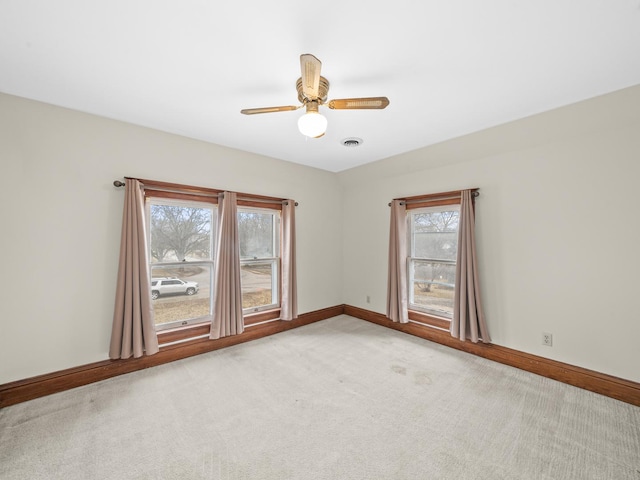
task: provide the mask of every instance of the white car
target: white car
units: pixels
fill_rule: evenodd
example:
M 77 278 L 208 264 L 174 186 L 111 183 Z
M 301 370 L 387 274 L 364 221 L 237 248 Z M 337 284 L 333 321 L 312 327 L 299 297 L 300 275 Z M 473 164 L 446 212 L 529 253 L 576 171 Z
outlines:
M 152 278 L 151 285 L 151 296 L 153 300 L 157 299 L 160 295 L 175 294 L 180 294 L 193 295 L 199 291 L 199 285 L 195 282 L 184 281 L 174 277 L 172 278 Z

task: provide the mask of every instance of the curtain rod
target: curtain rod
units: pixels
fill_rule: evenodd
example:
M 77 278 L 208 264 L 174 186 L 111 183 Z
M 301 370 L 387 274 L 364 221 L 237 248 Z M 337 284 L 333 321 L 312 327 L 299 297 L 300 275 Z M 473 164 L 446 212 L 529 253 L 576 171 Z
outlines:
M 437 195 L 431 198 L 426 198 L 400 201 L 400 205 L 404 205 L 416 203 L 422 203 L 428 201 L 434 201 L 452 199 L 456 198 L 460 198 L 460 195 L 453 195 L 437 196 Z M 475 198 L 480 195 L 479 191 L 475 190 L 471 192 L 471 196 Z M 388 204 L 389 208 L 391 205 L 391 201 Z
M 288 200 L 270 200 L 258 198 L 247 197 L 243 197 L 239 196 L 237 200 L 247 201 L 259 203 L 271 204 L 276 203 L 280 203 L 284 205 L 288 205 Z M 151 187 L 152 190 L 168 192 L 181 193 L 181 190 L 177 188 L 173 188 Z M 216 197 L 220 196 L 224 198 L 224 193 L 212 194 L 198 193 L 197 195 L 199 196 Z M 113 183 L 114 186 L 120 188 L 126 185 L 123 181 L 115 180 Z M 293 205 L 297 206 L 300 204 L 296 201 Z

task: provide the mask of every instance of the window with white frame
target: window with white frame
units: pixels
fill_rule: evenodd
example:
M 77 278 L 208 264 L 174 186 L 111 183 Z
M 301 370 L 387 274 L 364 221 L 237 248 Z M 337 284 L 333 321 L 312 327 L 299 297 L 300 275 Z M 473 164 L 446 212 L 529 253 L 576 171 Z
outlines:
M 215 233 L 217 221 L 217 205 L 208 201 L 190 200 L 148 196 L 146 204 L 147 211 L 152 303 L 157 331 L 210 320 L 213 312 L 213 284 L 215 253 Z
M 408 250 L 409 254 L 407 268 L 409 309 L 450 320 L 453 316 L 459 217 L 459 205 L 440 205 L 409 209 L 407 210 L 408 234 Z
M 280 293 L 279 289 L 280 265 L 280 210 L 268 208 L 246 207 L 238 207 L 238 233 L 240 253 L 242 299 L 243 312 L 249 313 L 280 308 Z
M 222 191 L 208 188 L 144 180 L 149 261 L 150 265 L 152 307 L 154 311 L 156 330 L 171 341 L 187 339 L 204 332 L 201 327 L 213 321 L 218 209 L 218 199 Z M 281 254 L 281 227 L 282 199 L 243 193 L 237 204 L 238 246 L 240 252 L 242 305 L 245 327 L 280 318 L 282 273 Z M 194 328 L 178 328 L 187 326 Z

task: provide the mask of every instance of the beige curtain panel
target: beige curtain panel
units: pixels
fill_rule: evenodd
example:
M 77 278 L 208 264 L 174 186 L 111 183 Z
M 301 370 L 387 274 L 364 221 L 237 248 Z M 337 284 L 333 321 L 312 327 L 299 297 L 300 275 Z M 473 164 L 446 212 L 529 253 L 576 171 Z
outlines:
M 450 329 L 451 335 L 462 341 L 469 339 L 474 343 L 481 341 L 489 344 L 490 338 L 483 312 L 480 295 L 475 236 L 475 218 L 471 196 L 471 190 L 463 190 L 461 196 L 457 259 L 456 272 L 456 281 L 454 303 L 454 314 Z
M 215 339 L 242 333 L 244 329 L 241 288 L 241 275 L 237 216 L 237 196 L 235 192 L 225 192 L 219 197 L 217 249 L 214 282 L 215 282 L 214 309 L 210 338 Z
M 406 206 L 399 200 L 393 200 L 391 204 L 388 271 L 387 313 L 387 317 L 395 322 L 408 323 L 407 275 L 407 269 L 406 265 L 407 259 L 407 239 Z
M 145 354 L 150 355 L 157 353 L 159 349 L 154 324 L 153 310 L 151 306 L 151 292 L 144 211 L 144 196 L 141 183 L 134 179 L 126 179 L 125 194 L 115 305 L 109 354 L 111 359 L 124 359 L 133 356 L 137 358 Z
M 297 295 L 296 252 L 295 217 L 295 201 L 290 199 L 283 204 L 282 211 L 282 282 L 281 319 L 289 321 L 298 318 Z

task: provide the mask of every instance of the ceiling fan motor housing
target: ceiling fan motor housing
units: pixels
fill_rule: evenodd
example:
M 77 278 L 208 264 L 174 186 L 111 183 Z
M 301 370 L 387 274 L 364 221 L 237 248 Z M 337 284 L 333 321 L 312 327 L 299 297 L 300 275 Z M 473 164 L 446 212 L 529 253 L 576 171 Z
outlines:
M 319 83 L 318 94 L 318 98 L 308 98 L 304 95 L 303 90 L 303 81 L 301 76 L 296 83 L 296 87 L 298 94 L 298 99 L 301 103 L 306 104 L 307 102 L 317 100 L 318 104 L 323 105 L 327 100 L 328 96 L 328 92 L 330 84 L 328 80 L 324 77 L 320 76 Z

